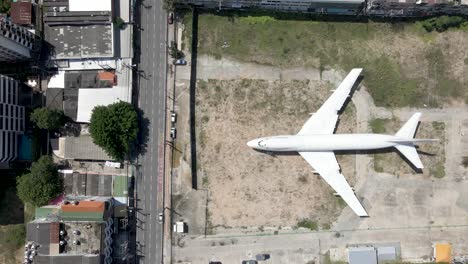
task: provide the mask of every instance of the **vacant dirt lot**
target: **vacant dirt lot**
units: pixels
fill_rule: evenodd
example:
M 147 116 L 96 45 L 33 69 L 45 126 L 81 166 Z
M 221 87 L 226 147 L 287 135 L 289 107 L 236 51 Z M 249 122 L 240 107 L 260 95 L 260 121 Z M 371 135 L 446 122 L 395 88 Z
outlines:
M 318 176 L 312 173 L 312 169 L 299 155 L 270 156 L 253 150 L 245 145 L 248 140 L 263 136 L 287 134 L 295 134 L 309 117 L 309 113 L 314 112 L 331 93 L 331 85 L 327 82 L 293 81 L 293 82 L 249 80 L 222 81 L 216 80 L 198 81 L 196 105 L 199 173 L 203 185 L 210 190 L 211 198 L 208 207 L 212 227 L 282 226 L 295 226 L 300 219 L 309 219 L 325 226 L 341 212 L 342 204 L 332 193 L 332 189 Z M 354 106 L 350 103 L 341 117 L 338 129 L 338 133 L 355 132 Z M 337 157 L 351 185 L 355 182 L 354 155 L 345 155 Z

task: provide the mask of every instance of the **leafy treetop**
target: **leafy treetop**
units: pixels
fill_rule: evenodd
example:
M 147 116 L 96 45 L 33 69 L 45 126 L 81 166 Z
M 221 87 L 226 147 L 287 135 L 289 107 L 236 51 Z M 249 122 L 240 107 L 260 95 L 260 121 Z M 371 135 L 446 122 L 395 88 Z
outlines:
M 17 192 L 19 197 L 23 202 L 38 206 L 46 205 L 52 199 L 58 196 L 63 191 L 63 180 L 59 175 L 57 169 L 50 156 L 42 156 L 38 161 L 33 163 L 31 168 L 31 172 L 22 176 L 17 179 Z
M 55 110 L 51 110 L 47 108 L 43 107 L 44 108 L 38 108 L 36 109 L 32 112 L 30 117 L 31 121 L 35 123 L 39 128 L 53 130 L 58 129 L 64 125 L 65 123 L 65 117 L 63 111 Z
M 90 122 L 90 133 L 93 139 L 94 143 L 100 146 L 105 150 L 107 154 L 117 160 L 123 160 L 125 156 L 130 150 L 131 143 L 136 140 L 138 131 L 138 119 L 136 109 L 129 103 L 121 101 L 107 106 L 96 106 L 93 110 Z

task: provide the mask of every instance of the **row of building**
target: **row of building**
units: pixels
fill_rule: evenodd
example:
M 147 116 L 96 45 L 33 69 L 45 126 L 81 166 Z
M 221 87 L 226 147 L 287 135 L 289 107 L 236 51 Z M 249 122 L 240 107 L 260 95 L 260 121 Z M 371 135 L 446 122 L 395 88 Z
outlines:
M 10 16 L 0 15 L 0 69 L 5 75 L 0 74 L 0 168 L 6 168 L 14 160 L 31 160 L 31 140 L 28 136 L 30 128 L 26 113 L 35 107 L 40 106 L 63 111 L 70 121 L 58 134 L 51 134 L 50 146 L 55 160 L 63 164 L 59 172 L 64 182 L 64 192 L 46 205 L 35 210 L 34 220 L 28 223 L 23 263 L 30 264 L 82 263 L 91 264 L 127 263 L 133 255 L 129 253 L 130 213 L 129 191 L 132 180 L 132 167 L 114 162 L 101 148 L 94 144 L 88 132 L 88 128 L 93 108 L 98 105 L 107 105 L 120 101 L 132 102 L 132 63 L 133 53 L 132 0 L 17 0 L 12 3 Z M 17 79 L 16 66 L 36 69 L 37 76 L 26 76 L 31 82 Z M 31 94 L 39 95 L 39 105 L 31 104 Z M 120 20 L 120 24 L 114 23 L 116 18 Z
M 263 10 L 285 12 L 304 13 L 320 15 L 341 15 L 358 16 L 381 17 L 421 17 L 445 14 L 450 15 L 468 15 L 468 0 L 222 0 L 179 0 L 175 2 L 179 7 L 194 6 L 200 8 L 222 10 L 226 9 L 231 10 Z

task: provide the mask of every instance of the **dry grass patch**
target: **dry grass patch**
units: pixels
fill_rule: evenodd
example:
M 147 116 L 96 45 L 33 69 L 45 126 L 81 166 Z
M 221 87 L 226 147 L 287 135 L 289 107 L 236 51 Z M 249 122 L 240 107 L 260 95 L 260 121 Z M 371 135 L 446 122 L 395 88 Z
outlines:
M 342 202 L 332 195 L 333 191 L 319 176 L 312 173 L 312 168 L 298 155 L 284 155 L 272 156 L 257 152 L 247 147 L 246 142 L 260 136 L 296 134 L 309 117 L 309 113 L 315 112 L 331 94 L 329 82 L 294 81 L 290 82 L 277 81 L 271 82 L 259 80 L 244 80 L 224 81 L 211 80 L 198 82 L 196 103 L 197 145 L 200 183 L 210 190 L 211 198 L 209 205 L 210 223 L 211 227 L 274 226 L 294 226 L 303 218 L 315 222 L 319 226 L 325 226 L 336 218 L 343 207 Z M 354 132 L 356 125 L 354 108 L 351 103 L 340 119 L 338 133 Z M 355 182 L 354 155 L 339 155 L 338 160 L 351 184 Z

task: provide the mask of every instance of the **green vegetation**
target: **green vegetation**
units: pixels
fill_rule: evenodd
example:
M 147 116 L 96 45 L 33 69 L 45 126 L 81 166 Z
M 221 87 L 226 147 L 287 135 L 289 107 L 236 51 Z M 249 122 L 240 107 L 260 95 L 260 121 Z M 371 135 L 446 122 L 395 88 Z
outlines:
M 449 98 L 460 99 L 456 96 L 466 90 L 451 71 L 447 60 L 450 60 L 447 48 L 449 40 L 428 43 L 423 40 L 430 38 L 436 38 L 435 33 L 427 33 L 419 23 L 389 23 L 329 22 L 306 20 L 284 20 L 263 14 L 243 13 L 229 13 L 225 16 L 218 16 L 211 14 L 199 15 L 199 53 L 210 55 L 216 58 L 228 57 L 243 61 L 285 67 L 314 67 L 322 71 L 327 68 L 338 68 L 346 71 L 355 67 L 363 67 L 364 83 L 375 100 L 376 105 L 388 107 L 417 106 L 439 106 Z M 435 72 L 411 75 L 414 71 L 408 71 L 408 67 L 416 68 L 416 64 L 407 67 L 408 55 L 418 53 L 418 65 L 436 66 Z M 186 33 L 191 31 L 191 15 L 187 13 L 185 17 Z M 435 64 L 433 62 L 439 54 L 435 54 L 431 49 L 441 50 L 444 59 Z M 418 47 L 409 45 L 404 47 L 405 43 L 420 43 Z
M 38 108 L 33 111 L 30 116 L 31 121 L 35 123 L 39 128 L 44 129 L 53 130 L 61 128 L 65 123 L 65 117 L 63 111 L 55 110 L 51 110 L 47 108 L 43 107 L 44 108 Z
M 184 57 L 185 56 L 183 52 L 179 50 L 178 51 L 177 44 L 176 45 L 175 41 L 171 41 L 171 46 L 170 44 L 169 50 L 168 52 L 171 57 L 175 59 L 180 59 Z
M 433 176 L 437 178 L 443 178 L 445 175 L 445 170 L 443 162 L 438 162 L 434 167 L 430 169 L 430 174 Z
M 330 264 L 345 264 L 348 262 L 342 261 L 333 261 L 331 260 L 329 250 L 324 256 L 323 254 L 323 259 L 322 259 L 323 261 L 319 263 Z
M 9 14 L 10 12 L 11 4 L 11 0 L 0 0 L 0 13 L 5 13 Z
M 25 224 L 18 224 L 14 225 L 10 225 L 9 227 L 9 231 L 6 235 L 5 238 L 5 242 L 15 247 L 16 248 L 23 246 L 25 242 L 26 231 L 25 228 Z
M 175 1 L 173 0 L 163 0 L 163 8 L 168 11 L 173 11 L 175 8 L 174 3 L 175 5 Z
M 463 23 L 466 23 L 466 21 L 463 17 L 457 16 L 439 16 L 422 21 L 421 23 L 424 29 L 428 32 L 436 31 L 441 32 L 445 31 L 450 28 L 456 28 L 460 27 Z
M 311 230 L 318 230 L 318 226 L 317 222 L 309 219 L 302 219 L 297 223 L 297 227 L 300 228 L 307 228 Z
M 126 25 L 124 20 L 120 17 L 114 17 L 113 19 L 113 23 L 116 28 L 120 29 L 124 29 Z
M 42 156 L 38 161 L 33 163 L 31 168 L 31 172 L 23 175 L 17 178 L 17 192 L 18 196 L 23 202 L 38 206 L 46 205 L 52 199 L 58 196 L 63 191 L 63 180 L 59 177 L 56 166 L 53 162 L 51 157 L 47 156 Z
M 138 132 L 138 117 L 135 108 L 129 103 L 121 101 L 107 106 L 98 106 L 93 109 L 90 124 L 90 133 L 93 139 L 94 143 L 102 147 L 106 152 L 109 155 L 115 159 L 120 161 L 124 159 L 125 155 L 129 152 L 131 144 L 136 140 Z
M 16 252 L 24 246 L 25 238 L 25 225 L 21 223 L 22 224 L 8 225 L 4 226 L 0 226 L 0 244 L 1 248 L 0 253 L 0 260 L 6 261 L 3 264 L 14 264 L 19 262 L 16 258 Z
M 387 154 L 381 154 L 377 153 L 379 154 L 374 154 L 374 169 L 375 171 L 380 173 L 384 172 L 383 164 L 385 163 L 385 155 Z
M 384 134 L 386 130 L 385 129 L 385 123 L 389 120 L 385 119 L 373 119 L 370 121 L 370 125 L 373 133 Z
M 445 129 L 445 124 L 444 122 L 440 122 L 434 121 L 430 124 L 432 124 L 432 126 L 435 130 L 442 131 L 442 133 Z

